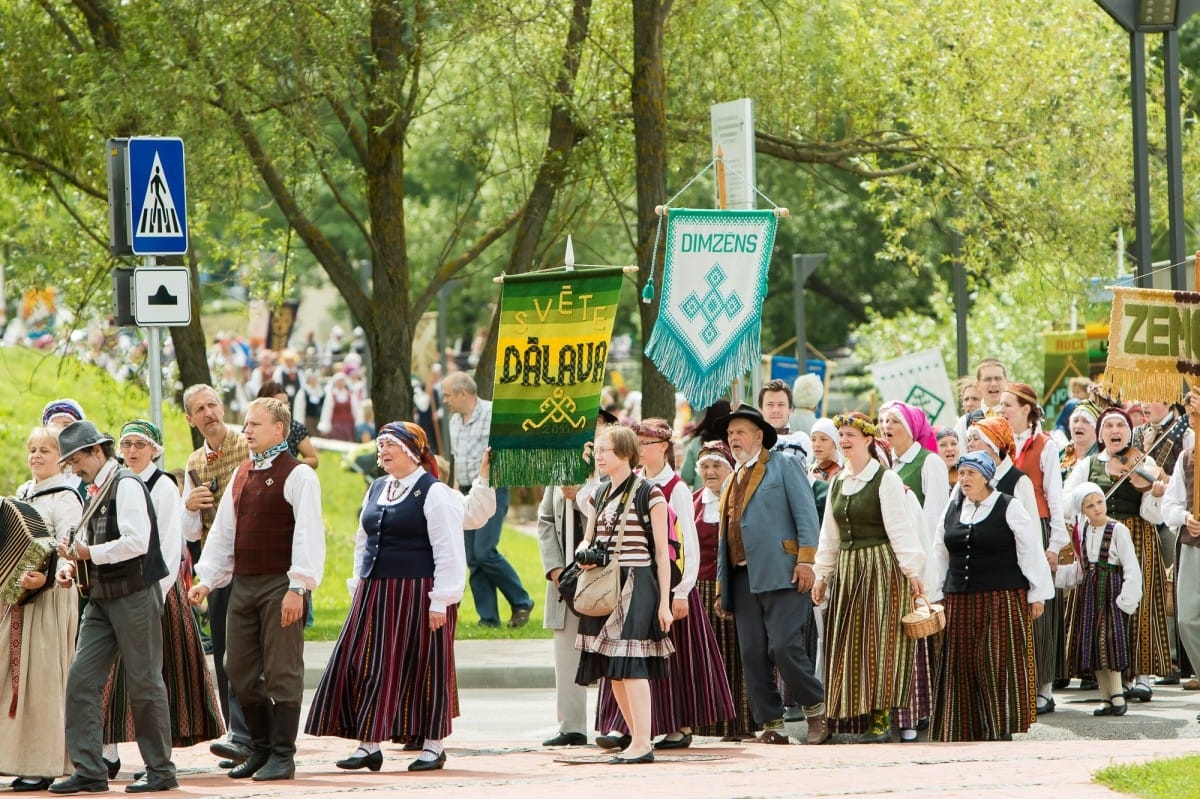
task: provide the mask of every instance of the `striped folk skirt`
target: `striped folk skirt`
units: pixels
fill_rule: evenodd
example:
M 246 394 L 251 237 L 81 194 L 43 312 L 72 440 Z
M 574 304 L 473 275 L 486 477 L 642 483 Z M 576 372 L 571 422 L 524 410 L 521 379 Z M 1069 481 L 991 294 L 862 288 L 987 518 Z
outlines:
M 946 623 L 929 740 L 953 742 L 999 740 L 1014 733 L 1024 733 L 1036 719 L 1036 672 L 1031 621 L 1025 589 L 965 593 L 947 593 L 945 599 Z
M 826 713 L 833 732 L 861 731 L 862 718 L 876 712 L 908 707 L 910 703 L 916 656 L 916 641 L 904 635 L 900 618 L 912 610 L 911 590 L 890 546 L 884 545 L 839 551 L 836 571 L 829 582 L 824 647 L 825 663 Z
M 1037 681 L 1039 685 L 1052 682 L 1058 678 L 1068 676 L 1065 661 L 1065 638 L 1064 591 L 1056 588 L 1054 599 L 1044 602 L 1044 612 L 1033 624 L 1034 645 L 1037 673 Z M 1041 523 L 1043 550 L 1048 548 L 1050 535 L 1049 522 L 1043 519 Z
M 305 728 L 307 734 L 376 742 L 387 740 L 407 743 L 421 739 L 440 740 L 452 733 L 451 720 L 459 714 L 453 647 L 458 605 L 447 607 L 445 626 L 433 633 L 428 625 L 432 577 L 362 579 L 356 590 L 352 605 L 312 701 Z
M 1129 676 L 1146 675 L 1169 675 L 1173 670 L 1167 629 L 1166 594 L 1172 587 L 1167 580 L 1156 526 L 1139 517 L 1116 519 L 1129 528 L 1133 545 L 1143 574 L 1143 592 L 1142 599 L 1130 622 L 1130 647 Z
M 741 659 L 734 621 L 721 619 L 715 612 L 717 589 L 717 580 L 698 580 L 697 586 L 702 604 L 717 642 L 734 707 L 733 718 L 708 725 L 700 725 L 694 731 L 697 735 L 724 737 L 753 737 L 756 729 L 747 699 Z
M 170 729 L 173 747 L 188 747 L 201 742 L 220 738 L 225 731 L 213 679 L 208 667 L 194 613 L 186 598 L 187 586 L 181 573 L 164 597 L 162 621 L 163 649 L 163 675 L 170 711 Z M 102 695 L 104 711 L 104 743 L 134 742 L 136 738 L 122 662 L 118 655 Z
M 1122 588 L 1123 570 L 1120 566 L 1106 568 L 1101 566 L 1085 571 L 1083 580 L 1075 589 L 1076 601 L 1067 646 L 1070 665 L 1073 673 L 1091 673 L 1099 669 L 1122 671 L 1130 666 L 1129 616 L 1118 608 L 1115 601 Z
M 576 647 L 582 651 L 575 681 L 580 685 L 588 685 L 602 678 L 665 680 L 668 675 L 667 658 L 675 652 L 668 635 L 662 631 L 658 617 L 659 589 L 655 571 L 650 565 L 621 568 L 622 590 L 619 605 L 606 617 L 580 616 Z
M 734 706 L 719 647 L 697 588 L 693 588 L 688 597 L 688 617 L 672 623 L 669 637 L 676 651 L 668 660 L 668 677 L 651 683 L 652 707 L 652 736 L 668 734 L 683 727 L 698 728 L 725 722 L 734 716 Z M 605 679 L 600 682 L 598 700 L 596 729 L 603 732 L 616 730 L 627 735 L 628 730 L 612 692 L 610 681 Z

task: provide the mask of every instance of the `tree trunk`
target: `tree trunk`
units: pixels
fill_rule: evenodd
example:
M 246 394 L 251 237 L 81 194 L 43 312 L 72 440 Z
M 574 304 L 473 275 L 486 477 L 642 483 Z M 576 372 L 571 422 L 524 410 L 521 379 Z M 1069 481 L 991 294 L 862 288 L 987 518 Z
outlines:
M 185 327 L 171 327 L 170 333 L 176 360 L 179 370 L 179 378 L 183 389 L 196 384 L 205 384 L 212 385 L 212 378 L 207 362 L 207 347 L 201 323 L 200 290 L 199 274 L 194 255 L 189 254 L 188 265 L 192 287 L 191 296 L 191 323 Z M 191 428 L 193 446 L 198 448 L 204 439 L 197 429 Z M 170 398 L 182 409 L 182 394 Z
M 639 268 L 639 286 L 643 286 L 650 278 L 654 238 L 658 221 L 655 208 L 667 200 L 667 163 L 666 84 L 662 44 L 664 23 L 671 6 L 671 0 L 632 0 L 634 68 L 631 89 L 634 126 L 637 187 L 637 253 Z M 642 410 L 645 417 L 660 417 L 671 421 L 674 417 L 674 388 L 647 356 L 642 354 Z M 655 266 L 655 300 L 648 304 L 639 303 L 643 350 L 656 323 L 661 296 L 662 262 Z
M 575 80 L 578 73 L 580 52 L 588 32 L 592 0 L 575 0 L 568 35 L 556 84 L 557 101 L 551 109 L 547 146 L 516 233 L 508 264 L 508 274 L 518 274 L 531 271 L 535 252 L 570 160 L 571 151 L 587 134 L 579 127 L 571 109 Z M 490 323 L 487 338 L 475 371 L 475 378 L 482 398 L 492 399 L 500 308 L 498 304 Z

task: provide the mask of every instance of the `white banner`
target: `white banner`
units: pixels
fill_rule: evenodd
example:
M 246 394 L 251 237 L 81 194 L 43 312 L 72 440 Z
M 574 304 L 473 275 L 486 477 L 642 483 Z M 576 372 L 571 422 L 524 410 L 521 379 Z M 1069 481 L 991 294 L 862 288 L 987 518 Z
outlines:
M 875 383 L 883 401 L 902 401 L 924 410 L 932 425 L 952 427 L 957 419 L 957 409 L 954 392 L 940 351 L 932 349 L 874 364 L 871 368 Z

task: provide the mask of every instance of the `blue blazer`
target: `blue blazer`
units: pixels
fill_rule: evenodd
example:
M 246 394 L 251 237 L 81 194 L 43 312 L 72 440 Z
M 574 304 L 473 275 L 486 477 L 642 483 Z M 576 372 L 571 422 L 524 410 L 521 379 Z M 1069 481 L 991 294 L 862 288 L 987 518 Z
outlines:
M 792 581 L 796 563 L 812 564 L 815 560 L 820 526 L 812 490 L 800 460 L 790 455 L 769 452 L 764 449 L 749 476 L 749 483 L 741 520 L 741 528 L 751 592 L 756 593 L 796 589 Z M 723 490 L 720 505 L 720 531 L 717 567 L 719 596 L 722 609 L 733 611 L 732 593 L 728 590 L 729 562 L 727 543 L 727 509 L 734 482 L 731 477 Z

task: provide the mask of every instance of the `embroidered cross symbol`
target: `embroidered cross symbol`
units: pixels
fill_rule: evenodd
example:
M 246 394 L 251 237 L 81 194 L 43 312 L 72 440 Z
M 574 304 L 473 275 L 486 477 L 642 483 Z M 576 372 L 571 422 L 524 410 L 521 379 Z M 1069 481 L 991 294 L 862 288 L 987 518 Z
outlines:
M 727 276 L 719 264 L 714 264 L 704 277 L 709 288 L 702 297 L 693 290 L 681 304 L 679 309 L 693 321 L 698 315 L 703 317 L 706 323 L 699 333 L 706 344 L 711 344 L 720 335 L 715 323 L 723 314 L 732 320 L 743 308 L 743 303 L 736 293 L 721 295 L 720 286 L 726 282 Z

